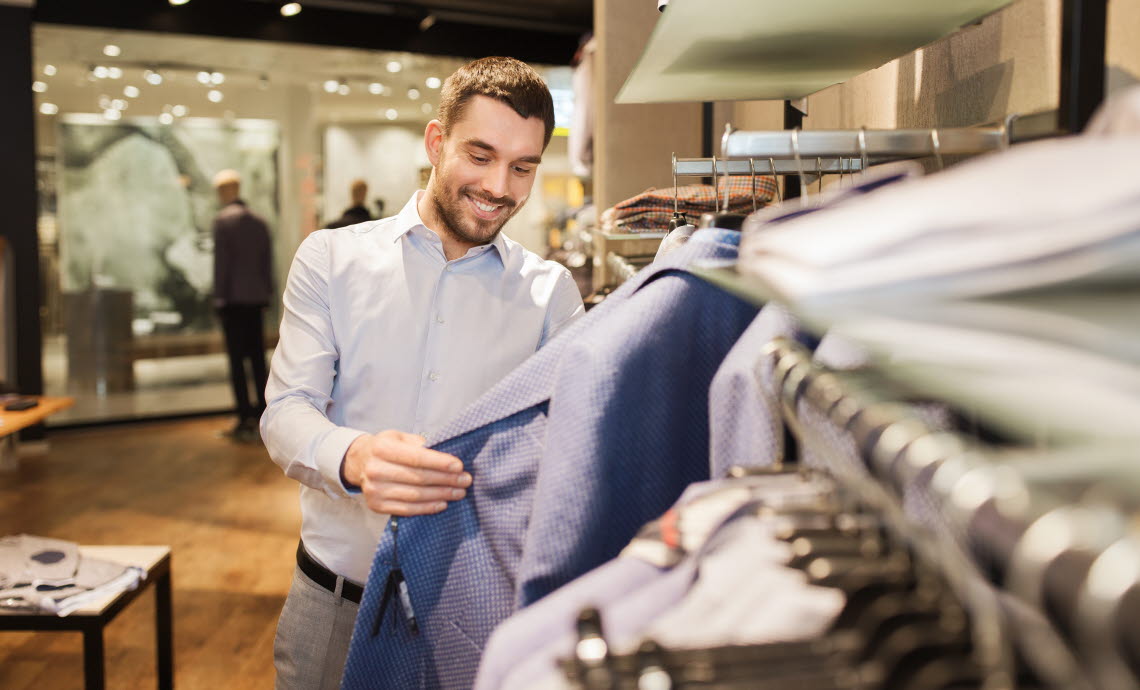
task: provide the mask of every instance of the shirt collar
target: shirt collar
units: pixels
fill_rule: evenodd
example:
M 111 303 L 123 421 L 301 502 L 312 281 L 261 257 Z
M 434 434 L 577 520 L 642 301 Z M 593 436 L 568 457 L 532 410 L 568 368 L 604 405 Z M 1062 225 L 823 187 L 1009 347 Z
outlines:
M 391 240 L 395 242 L 405 235 L 411 233 L 415 234 L 431 244 L 438 245 L 442 253 L 442 242 L 438 234 L 423 223 L 418 211 L 418 202 L 426 192 L 418 189 L 397 215 L 392 227 Z M 464 258 L 476 256 L 493 248 L 501 263 L 505 266 L 508 249 L 504 235 L 500 231 L 489 244 L 470 249 Z

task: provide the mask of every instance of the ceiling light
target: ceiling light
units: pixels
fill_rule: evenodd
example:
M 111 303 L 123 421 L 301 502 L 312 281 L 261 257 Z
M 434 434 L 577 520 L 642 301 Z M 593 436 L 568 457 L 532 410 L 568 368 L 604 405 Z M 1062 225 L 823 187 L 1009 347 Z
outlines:
M 144 72 L 144 78 L 147 83 L 156 86 L 162 84 L 163 78 L 159 72 L 149 69 Z
M 369 84 L 368 90 L 371 94 L 376 95 L 382 95 L 384 91 L 384 88 L 382 84 L 378 82 L 373 82 Z
M 140 94 L 140 90 L 135 86 L 131 85 L 126 85 L 123 90 L 124 95 L 130 98 L 137 98 Z
M 385 115 L 388 120 L 396 120 L 398 116 L 397 110 L 393 108 L 390 108 L 385 111 Z
M 120 79 L 123 75 L 122 69 L 118 67 L 108 67 L 108 77 L 112 79 Z
M 50 64 L 46 64 L 43 68 L 43 73 L 47 76 L 53 76 L 57 73 L 57 69 L 54 65 Z
M 420 96 L 420 92 L 414 88 L 410 88 L 407 92 L 408 98 L 412 100 L 418 100 Z
M 212 102 L 217 103 L 222 101 L 224 97 L 222 92 L 216 89 L 211 89 L 207 95 L 208 99 Z
M 103 112 L 104 118 L 108 120 L 115 121 L 119 120 L 121 117 L 121 111 L 114 109 L 108 109 Z
M 111 102 L 111 108 L 118 110 L 125 110 L 128 105 L 126 101 L 122 99 L 113 99 Z
M 101 95 L 98 100 L 98 104 L 100 109 L 107 110 L 112 109 L 111 105 L 111 101 L 110 97 L 105 95 Z
M 350 92 L 350 88 L 347 83 L 341 82 L 337 88 L 337 93 L 340 95 L 348 95 Z
M 159 122 L 164 125 L 169 125 L 173 123 L 174 117 L 169 113 L 161 113 L 158 118 Z
M 424 103 L 421 107 L 422 113 L 429 114 L 433 112 L 434 108 L 430 103 Z
M 45 115 L 54 115 L 58 113 L 58 106 L 52 103 L 48 102 L 43 102 L 39 108 L 39 112 Z
M 220 85 L 224 83 L 225 77 L 223 73 L 215 71 L 209 75 L 210 82 L 215 85 Z
M 209 72 L 205 71 L 199 71 L 196 76 L 197 81 L 201 84 L 206 85 L 211 84 L 211 76 Z
M 121 48 L 117 45 L 112 44 L 104 45 L 103 52 L 104 55 L 110 57 L 117 57 L 121 55 Z
M 397 73 L 401 71 L 403 66 L 400 62 L 396 60 L 392 60 L 387 63 L 386 68 L 388 72 L 393 73 Z
M 33 82 L 32 86 L 32 90 L 37 93 L 43 93 L 47 91 L 48 87 L 46 83 L 38 80 Z
M 438 77 L 432 76 L 426 79 L 425 82 L 426 86 L 431 89 L 439 89 L 441 85 L 441 81 Z
M 419 25 L 419 31 L 426 31 L 432 27 L 436 23 L 436 19 L 435 15 L 429 13 L 422 19 Z
M 171 108 L 171 113 L 176 117 L 182 117 L 186 115 L 188 111 L 187 107 L 183 105 L 179 104 L 175 105 Z
M 290 17 L 295 16 L 301 12 L 302 8 L 301 4 L 297 2 L 289 2 L 282 5 L 280 9 L 281 16 Z
M 178 6 L 186 4 L 190 1 L 188 0 L 169 0 L 170 5 L 174 6 Z
M 336 80 L 326 80 L 323 85 L 324 90 L 328 93 L 335 93 L 339 86 L 339 82 Z
M 99 65 L 92 68 L 91 73 L 98 79 L 104 79 L 108 77 L 109 71 L 106 66 Z

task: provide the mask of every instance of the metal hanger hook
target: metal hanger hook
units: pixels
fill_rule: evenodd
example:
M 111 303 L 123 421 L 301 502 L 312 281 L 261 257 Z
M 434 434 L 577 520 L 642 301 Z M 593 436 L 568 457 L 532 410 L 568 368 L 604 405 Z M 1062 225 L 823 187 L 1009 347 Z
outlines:
M 676 216 L 679 211 L 679 201 L 678 197 L 679 193 L 677 182 L 677 158 L 675 152 L 672 152 L 672 173 L 674 197 L 674 215 Z
M 866 138 L 866 127 L 861 127 L 857 135 L 857 141 L 861 162 L 861 172 L 866 173 L 868 165 L 868 160 Z
M 799 129 L 798 127 L 791 130 L 790 139 L 793 156 L 797 166 L 800 189 L 800 201 L 801 205 L 805 203 L 807 191 L 803 165 L 800 153 L 798 138 Z
M 779 178 L 773 158 L 768 158 L 768 161 L 775 186 L 778 202 L 782 203 L 783 200 L 782 193 L 779 182 Z
M 931 129 L 930 135 L 932 147 L 932 152 L 936 160 L 939 172 L 944 169 L 944 163 L 940 148 L 940 142 L 937 129 Z
M 752 200 L 752 207 L 753 211 L 757 211 L 756 188 L 756 176 L 753 158 L 748 158 L 750 174 L 750 188 Z
M 717 159 L 715 155 L 711 157 L 714 188 L 714 212 L 719 213 L 720 211 L 720 204 L 719 181 L 717 166 Z

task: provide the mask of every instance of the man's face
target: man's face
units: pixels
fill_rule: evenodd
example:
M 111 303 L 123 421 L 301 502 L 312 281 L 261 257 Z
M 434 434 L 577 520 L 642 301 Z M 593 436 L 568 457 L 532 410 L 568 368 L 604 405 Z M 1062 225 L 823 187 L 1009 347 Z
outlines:
M 529 196 L 544 147 L 544 123 L 538 118 L 522 118 L 506 104 L 484 96 L 476 96 L 467 102 L 460 118 L 440 141 L 431 190 L 431 202 L 448 232 L 461 241 L 474 244 L 483 244 L 492 240 L 506 223 L 523 205 Z

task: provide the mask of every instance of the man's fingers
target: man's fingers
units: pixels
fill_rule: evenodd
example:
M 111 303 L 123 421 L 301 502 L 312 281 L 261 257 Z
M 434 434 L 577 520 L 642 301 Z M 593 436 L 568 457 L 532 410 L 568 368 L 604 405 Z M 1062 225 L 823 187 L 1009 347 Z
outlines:
M 392 438 L 385 438 L 378 441 L 374 449 L 373 454 L 380 459 L 414 468 L 455 473 L 462 471 L 463 467 L 461 461 L 454 456 L 400 440 Z
M 379 461 L 371 463 L 365 468 L 365 476 L 371 481 L 378 484 L 386 482 L 390 483 L 417 486 L 456 487 L 465 488 L 471 484 L 471 475 L 467 473 L 457 473 L 418 469 L 388 462 Z
M 403 442 L 422 447 L 426 444 L 426 438 L 420 435 L 396 430 L 392 430 L 393 435 L 399 440 L 403 441 Z
M 406 503 L 437 503 L 441 501 L 449 502 L 459 500 L 465 497 L 466 493 L 463 489 L 442 487 L 420 487 L 401 485 L 385 485 L 380 487 L 374 492 L 378 500 Z
M 428 515 L 442 512 L 447 506 L 447 502 L 411 503 L 379 499 L 368 501 L 368 507 L 375 512 L 396 516 L 405 516 Z

